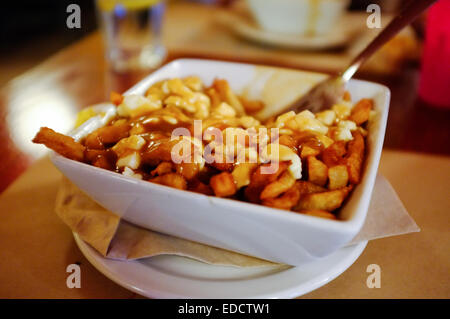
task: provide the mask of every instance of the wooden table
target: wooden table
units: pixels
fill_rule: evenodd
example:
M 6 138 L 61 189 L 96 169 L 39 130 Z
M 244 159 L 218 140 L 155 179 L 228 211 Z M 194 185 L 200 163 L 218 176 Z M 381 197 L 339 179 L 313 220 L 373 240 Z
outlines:
M 449 253 L 450 241 L 448 212 L 450 208 L 448 198 L 450 163 L 449 158 L 412 153 L 385 150 L 382 156 L 380 171 L 390 181 L 409 212 L 421 229 L 421 232 L 370 241 L 364 252 L 353 265 L 340 276 L 328 284 L 302 297 L 304 298 L 450 298 L 450 257 Z M 44 159 L 38 161 L 9 188 L 0 196 L 0 298 L 134 298 L 139 297 L 109 280 L 93 267 L 82 254 L 76 245 L 70 230 L 54 213 L 54 202 L 61 175 L 48 159 Z M 66 285 L 67 276 L 66 267 L 75 263 L 81 264 L 81 289 L 69 289 Z M 381 269 L 381 288 L 369 289 L 366 285 L 368 274 L 366 270 L 369 264 L 378 264 Z
M 0 212 L 2 220 L 0 228 L 0 243 L 2 254 L 0 262 L 0 297 L 131 297 L 131 293 L 116 286 L 92 268 L 77 249 L 68 231 L 51 211 L 53 203 L 57 174 L 47 161 L 34 162 L 43 155 L 41 146 L 34 145 L 29 141 L 41 125 L 48 125 L 62 131 L 69 129 L 76 113 L 82 107 L 107 99 L 111 90 L 123 92 L 145 74 L 117 74 L 108 70 L 103 58 L 103 50 L 100 34 L 94 33 L 13 80 L 0 90 L 0 151 L 3 156 L 0 166 L 0 193 L 31 166 L 28 172 L 0 197 Z M 449 242 L 448 195 L 450 175 L 449 158 L 389 151 L 384 152 L 381 170 L 392 183 L 411 214 L 422 228 L 422 233 L 371 242 L 361 258 L 343 275 L 328 285 L 307 296 L 314 297 L 450 297 L 449 284 L 450 265 L 448 255 Z M 402 72 L 392 77 L 376 77 L 364 74 L 364 78 L 387 84 L 393 93 L 385 142 L 386 149 L 433 153 L 443 155 L 450 155 L 449 132 L 450 119 L 448 110 L 429 108 L 417 98 L 418 67 L 404 67 Z M 66 290 L 63 280 L 66 275 L 64 265 L 81 260 L 91 286 L 78 290 Z M 379 290 L 364 289 L 365 267 L 367 263 L 379 263 L 385 271 L 385 286 Z M 243 59 L 248 62 L 287 66 L 284 57 L 293 56 L 292 52 L 278 52 L 273 57 L 269 48 L 258 47 L 260 53 Z M 168 45 L 169 53 L 167 61 L 182 57 L 219 58 L 210 54 L 204 55 L 185 51 L 183 47 Z M 34 189 L 28 186 L 31 177 L 42 178 L 48 173 L 49 180 L 45 182 L 44 194 L 39 198 L 32 197 Z M 228 52 L 220 58 L 236 61 L 242 61 L 238 53 Z M 173 34 L 177 32 L 168 14 L 166 33 Z M 20 208 L 24 215 L 15 215 L 15 210 Z M 19 217 L 31 222 L 23 224 Z M 439 263 L 432 267 L 428 262 Z M 302 67 L 300 62 L 292 67 Z

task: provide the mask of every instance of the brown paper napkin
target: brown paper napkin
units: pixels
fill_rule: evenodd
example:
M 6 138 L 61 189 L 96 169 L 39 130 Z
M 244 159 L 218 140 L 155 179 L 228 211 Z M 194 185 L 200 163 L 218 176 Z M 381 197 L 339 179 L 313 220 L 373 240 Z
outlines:
M 118 216 L 99 205 L 92 200 L 67 179 L 63 177 L 56 201 L 56 211 L 59 217 L 75 232 L 85 241 L 105 257 L 114 259 L 127 260 L 145 258 L 160 255 L 177 255 L 192 258 L 210 264 L 243 267 L 270 266 L 278 266 L 279 264 L 202 244 L 145 229 L 121 220 Z M 386 179 L 378 174 L 366 220 L 361 230 L 351 243 L 419 231 L 418 227 L 414 221 L 409 215 L 394 191 Z
M 387 180 L 383 176 L 378 174 L 376 180 L 365 222 L 359 233 L 355 237 L 349 244 L 353 244 L 358 242 L 380 238 L 393 236 L 415 232 L 419 232 L 420 229 L 412 218 L 408 213 L 395 191 Z
M 118 216 L 102 207 L 92 200 L 67 179 L 63 178 L 56 198 L 56 211 L 59 217 L 82 239 L 104 256 L 108 258 L 123 260 L 140 259 L 160 255 L 177 255 L 191 258 L 211 264 L 242 267 L 273 266 L 280 264 L 206 245 L 145 229 L 122 220 Z

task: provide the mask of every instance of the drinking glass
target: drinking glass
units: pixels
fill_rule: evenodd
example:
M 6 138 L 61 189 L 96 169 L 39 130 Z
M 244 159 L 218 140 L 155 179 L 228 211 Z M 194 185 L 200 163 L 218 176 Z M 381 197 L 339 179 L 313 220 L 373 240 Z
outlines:
M 166 55 L 166 51 L 161 42 L 161 36 L 165 4 L 165 0 L 96 0 L 97 10 L 105 44 L 105 54 L 108 61 L 114 71 L 122 72 L 156 68 L 161 65 Z

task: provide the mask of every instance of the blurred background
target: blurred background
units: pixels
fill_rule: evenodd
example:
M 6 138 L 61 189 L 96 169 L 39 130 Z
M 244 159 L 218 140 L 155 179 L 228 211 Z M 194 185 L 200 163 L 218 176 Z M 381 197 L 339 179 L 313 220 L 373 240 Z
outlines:
M 0 149 L 5 158 L 0 163 L 0 192 L 4 189 L 35 160 L 45 154 L 43 148 L 30 143 L 32 136 L 43 124 L 65 133 L 71 128 L 76 114 L 80 108 L 109 99 L 110 90 L 123 92 L 144 76 L 163 64 L 180 57 L 192 57 L 254 63 L 333 73 L 343 69 L 360 50 L 410 1 L 394 0 L 180 0 L 167 1 L 153 0 L 22 0 L 1 2 L 0 39 Z M 394 149 L 442 155 L 450 155 L 449 131 L 450 51 L 450 0 L 439 0 L 436 4 L 386 45 L 367 62 L 355 77 L 386 84 L 392 91 L 392 98 L 385 147 Z M 79 8 L 78 27 L 69 28 L 68 23 L 77 23 L 69 7 L 75 3 Z M 381 18 L 372 15 L 377 7 L 381 10 Z
M 95 11 L 95 4 L 93 0 L 72 1 L 68 0 L 41 0 L 37 1 L 25 0 L 23 1 L 2 1 L 0 7 L 3 14 L 0 20 L 0 85 L 5 84 L 8 80 L 32 67 L 66 46 L 78 40 L 90 32 L 94 31 L 97 25 Z M 67 15 L 66 8 L 70 3 L 78 3 L 82 9 L 81 13 L 82 29 L 67 30 L 66 22 Z
M 21 1 L 1 1 L 0 8 L 4 14 L 0 22 L 0 85 L 4 84 L 10 79 L 35 65 L 68 45 L 77 41 L 88 34 L 93 32 L 98 28 L 100 23 L 96 15 L 95 0 L 41 0 L 37 1 L 29 0 Z M 352 0 L 348 6 L 351 11 L 366 11 L 368 5 L 375 3 L 379 4 L 382 11 L 391 14 L 395 13 L 408 1 L 396 0 Z M 169 0 L 165 2 L 169 5 L 185 2 L 185 3 L 224 7 L 231 7 L 239 1 L 227 0 Z M 79 4 L 81 11 L 81 28 L 67 29 L 66 20 L 69 14 L 65 11 L 70 4 Z M 414 30 L 419 37 L 423 37 L 424 17 L 414 24 Z

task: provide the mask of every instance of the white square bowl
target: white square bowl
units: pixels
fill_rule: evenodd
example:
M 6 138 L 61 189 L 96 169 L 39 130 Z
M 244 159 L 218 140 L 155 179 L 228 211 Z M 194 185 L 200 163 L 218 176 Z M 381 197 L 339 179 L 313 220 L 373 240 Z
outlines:
M 381 85 L 365 81 L 351 80 L 348 87 L 354 102 L 362 98 L 373 98 L 376 114 L 368 123 L 367 151 L 362 180 L 355 188 L 349 199 L 339 213 L 339 220 L 329 220 L 249 203 L 199 194 L 180 190 L 136 179 L 69 159 L 53 153 L 51 158 L 55 166 L 76 185 L 98 203 L 130 222 L 143 227 L 171 235 L 273 261 L 293 265 L 300 265 L 328 255 L 347 244 L 358 233 L 365 219 L 375 180 L 383 143 L 388 111 L 390 95 L 389 89 Z M 304 93 L 315 83 L 326 76 L 322 74 L 246 64 L 192 59 L 180 59 L 170 63 L 145 78 L 124 94 L 143 94 L 150 85 L 164 79 L 194 75 L 199 76 L 208 86 L 216 77 L 228 80 L 233 90 L 250 98 L 261 98 L 266 104 L 266 109 L 258 115 L 263 118 L 277 112 L 280 108 Z

